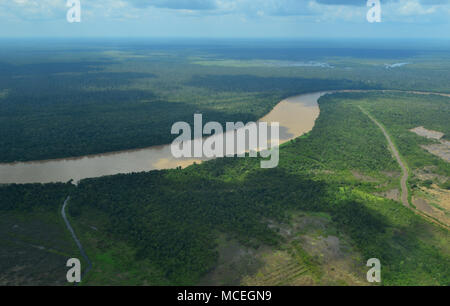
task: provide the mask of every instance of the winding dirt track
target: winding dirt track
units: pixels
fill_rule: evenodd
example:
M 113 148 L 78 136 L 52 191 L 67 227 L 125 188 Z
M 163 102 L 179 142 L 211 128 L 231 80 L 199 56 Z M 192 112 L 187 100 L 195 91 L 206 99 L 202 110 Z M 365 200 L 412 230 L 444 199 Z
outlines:
M 402 197 L 402 201 L 403 205 L 411 209 L 415 213 L 435 224 L 448 230 L 450 230 L 449 226 L 438 221 L 421 211 L 410 206 L 409 199 L 409 191 L 407 185 L 409 174 L 407 165 L 403 162 L 401 157 L 390 136 L 387 132 L 383 125 L 381 124 L 364 109 L 360 105 L 359 107 L 362 112 L 366 115 L 380 128 L 384 135 L 389 145 L 390 150 L 397 161 L 402 170 L 402 177 L 400 183 L 401 183 Z
M 402 171 L 401 186 L 402 202 L 404 206 L 409 207 L 408 194 L 407 182 L 409 174 L 407 166 L 403 162 L 398 151 L 395 146 L 386 130 L 382 124 L 381 124 L 374 118 L 365 110 L 360 106 L 359 107 L 362 112 L 368 116 L 382 131 L 389 145 L 390 150 L 398 163 Z

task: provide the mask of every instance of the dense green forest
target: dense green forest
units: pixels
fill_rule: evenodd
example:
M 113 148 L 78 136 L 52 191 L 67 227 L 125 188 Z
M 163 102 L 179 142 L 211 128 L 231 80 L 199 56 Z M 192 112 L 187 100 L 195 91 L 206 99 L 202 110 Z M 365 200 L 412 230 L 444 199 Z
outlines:
M 74 189 L 74 185 L 70 184 L 56 183 L 54 184 L 37 184 L 19 185 L 15 184 L 5 185 L 0 185 L 0 195 L 1 201 L 0 211 L 4 212 L 7 211 L 29 211 L 33 210 L 50 211 L 55 211 L 56 208 L 60 207 L 62 202 Z
M 7 266 L 23 263 L 32 267 L 34 257 L 47 259 L 40 269 L 29 271 L 28 281 L 37 280 L 44 270 L 52 271 L 41 282 L 64 284 L 64 259 L 80 256 L 59 215 L 63 200 L 70 194 L 69 217 L 95 266 L 82 284 L 197 285 L 219 265 L 224 236 L 255 252 L 262 249 L 274 251 L 294 249 L 320 285 L 321 262 L 302 248 L 301 240 L 289 241 L 273 224 L 291 224 L 299 214 L 329 219 L 317 236 L 334 236 L 349 241 L 352 256 L 359 267 L 364 267 L 368 258 L 381 259 L 383 285 L 450 285 L 450 256 L 448 231 L 427 221 L 396 201 L 377 196 L 377 192 L 398 187 L 398 166 L 388 150 L 385 136 L 357 106 L 363 106 L 387 127 L 411 168 L 418 169 L 428 165 L 435 165 L 440 175 L 449 176 L 448 164 L 419 147 L 431 142 L 407 131 L 419 125 L 441 131 L 448 137 L 448 98 L 389 92 L 371 93 L 342 93 L 323 96 L 319 102 L 321 112 L 313 131 L 283 145 L 280 152 L 280 166 L 274 169 L 260 169 L 259 159 L 224 158 L 193 165 L 188 168 L 117 175 L 83 180 L 77 184 L 0 185 L 1 257 Z M 247 121 L 259 119 L 284 97 L 305 92 L 335 89 L 393 89 L 449 92 L 448 54 L 415 50 L 365 50 L 346 48 L 261 47 L 256 51 L 250 47 L 143 45 L 129 47 L 101 46 L 97 49 L 76 49 L 78 55 L 64 47 L 53 51 L 16 53 L 12 46 L 0 51 L 0 162 L 73 156 L 142 147 L 171 142 L 170 125 L 179 120 L 191 122 L 194 112 L 203 112 L 206 121 Z M 7 270 L 12 283 L 27 284 L 20 271 Z M 404 67 L 387 70 L 384 63 L 412 62 Z M 301 65 L 305 61 L 318 61 L 330 64 L 314 67 Z M 28 254 L 26 258 L 13 259 L 15 254 Z M 52 63 L 44 61 L 50 54 Z M 49 252 L 57 257 L 44 257 Z
M 144 147 L 172 142 L 174 136 L 170 134 L 170 126 L 177 121 L 192 122 L 193 113 L 201 112 L 207 121 L 254 121 L 266 114 L 283 98 L 301 93 L 337 89 L 377 89 L 384 88 L 449 92 L 446 86 L 449 82 L 448 53 L 435 51 L 402 49 L 398 47 L 371 50 L 372 46 L 342 48 L 305 46 L 301 44 L 277 47 L 259 42 L 254 46 L 246 44 L 203 45 L 151 43 L 129 44 L 108 41 L 91 46 L 52 43 L 42 50 L 31 47 L 27 52 L 12 43 L 6 43 L 0 55 L 0 162 L 26 161 L 78 156 Z M 411 62 L 404 67 L 386 70 L 385 63 L 399 62 Z M 315 66 L 308 66 L 310 61 L 320 63 Z
M 82 224 L 96 224 L 99 217 L 102 221 L 102 233 L 93 235 L 104 237 L 90 244 L 87 251 L 95 254 L 101 269 L 88 277 L 95 283 L 108 280 L 101 276 L 106 263 L 119 269 L 131 269 L 129 261 L 141 262 L 148 266 L 148 278 L 138 273 L 135 278 L 150 284 L 195 284 L 204 274 L 213 269 L 218 259 L 216 238 L 219 233 L 226 233 L 251 248 L 258 248 L 264 245 L 277 249 L 284 240 L 277 232 L 269 228 L 264 220 L 289 221 L 292 211 L 324 212 L 330 215 L 336 227 L 351 238 L 352 242 L 365 258 L 377 257 L 382 260 L 384 267 L 384 285 L 422 284 L 449 284 L 448 233 L 428 223 L 397 202 L 374 197 L 370 194 L 380 182 L 362 182 L 348 175 L 350 169 L 356 169 L 364 173 L 377 173 L 396 169 L 382 135 L 354 104 L 360 94 L 339 94 L 320 98 L 321 114 L 312 132 L 283 146 L 280 158 L 280 167 L 276 169 L 260 169 L 258 161 L 253 159 L 218 159 L 184 169 L 157 171 L 84 180 L 75 188 L 65 184 L 35 185 L 11 185 L 0 188 L 2 209 L 21 211 L 45 203 L 58 210 L 66 194 L 72 194 L 69 210 L 71 217 L 84 237 L 89 237 Z M 110 252 L 123 243 L 122 249 L 128 250 L 127 266 L 115 261 Z M 325 173 L 334 170 L 333 176 Z M 397 94 L 398 99 L 404 94 Z
M 103 279 L 98 274 L 105 270 L 104 265 L 121 265 L 110 254 L 116 245 L 125 243 L 134 261 L 148 263 L 152 272 L 145 280 L 151 284 L 195 284 L 206 273 L 215 267 L 218 258 L 216 237 L 221 233 L 226 233 L 243 244 L 255 249 L 265 246 L 277 249 L 284 239 L 274 230 L 267 226 L 267 221 L 289 222 L 293 211 L 318 212 L 329 214 L 334 225 L 343 234 L 348 235 L 364 259 L 375 257 L 383 262 L 383 285 L 429 284 L 449 285 L 448 232 L 429 223 L 395 201 L 379 198 L 370 193 L 388 178 L 381 176 L 374 182 L 361 181 L 349 175 L 350 169 L 370 174 L 398 170 L 387 149 L 383 135 L 359 109 L 355 103 L 360 94 L 339 94 L 324 97 L 320 99 L 321 114 L 312 132 L 283 146 L 280 158 L 280 166 L 275 169 L 260 169 L 258 161 L 253 159 L 219 159 L 182 169 L 123 175 L 83 180 L 72 192 L 69 213 L 84 237 L 101 234 L 103 238 L 89 244 L 88 252 L 95 254 L 101 269 L 93 272 L 89 279 L 95 283 Z M 99 215 L 102 220 L 102 234 L 86 233 L 83 224 L 96 224 Z M 16 194 L 18 186 L 5 187 L 5 195 Z M 405 94 L 396 94 L 395 99 L 401 99 Z M 128 265 L 115 267 L 126 270 Z M 8 197 L 7 202 L 18 202 Z M 325 171 L 333 171 L 332 176 Z

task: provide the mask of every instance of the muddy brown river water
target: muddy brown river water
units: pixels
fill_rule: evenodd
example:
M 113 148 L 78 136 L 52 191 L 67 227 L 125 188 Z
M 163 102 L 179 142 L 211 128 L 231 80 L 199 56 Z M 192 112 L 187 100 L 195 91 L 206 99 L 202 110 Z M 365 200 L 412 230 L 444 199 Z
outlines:
M 196 159 L 177 159 L 172 157 L 170 144 L 141 149 L 101 154 L 89 156 L 42 161 L 25 162 L 5 164 L 0 164 L 0 184 L 17 183 L 35 183 L 66 182 L 72 179 L 76 182 L 82 179 L 98 177 L 123 173 L 139 172 L 189 166 L 195 162 L 200 162 Z M 288 98 L 278 103 L 271 112 L 258 121 L 265 122 L 280 122 L 280 144 L 302 135 L 312 130 L 314 124 L 320 113 L 318 104 L 318 100 L 325 92 L 300 95 Z

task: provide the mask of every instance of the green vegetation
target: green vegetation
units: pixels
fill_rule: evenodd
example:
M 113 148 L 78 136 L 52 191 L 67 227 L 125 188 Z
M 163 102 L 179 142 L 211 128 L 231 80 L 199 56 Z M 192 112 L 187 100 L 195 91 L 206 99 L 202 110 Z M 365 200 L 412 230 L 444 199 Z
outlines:
M 362 182 L 351 177 L 349 170 L 354 169 L 364 173 L 378 173 L 382 171 L 398 170 L 390 155 L 383 135 L 359 109 L 352 98 L 357 94 L 342 94 L 334 96 L 326 96 L 320 100 L 321 115 L 310 135 L 282 147 L 279 169 L 258 169 L 258 161 L 251 159 L 219 159 L 185 169 L 126 175 L 84 180 L 79 185 L 73 199 L 71 214 L 83 220 L 84 210 L 94 207 L 108 214 L 107 232 L 118 240 L 129 242 L 137 251 L 137 258 L 145 258 L 163 269 L 166 278 L 174 284 L 189 284 L 214 267 L 217 257 L 213 241 L 216 233 L 225 232 L 234 237 L 245 245 L 257 248 L 263 244 L 277 249 L 282 238 L 261 220 L 277 220 L 285 223 L 290 217 L 289 211 L 308 211 L 329 213 L 338 230 L 350 237 L 355 247 L 365 259 L 376 257 L 384 263 L 383 277 L 385 285 L 430 284 L 449 284 L 449 275 L 446 271 L 449 259 L 448 232 L 428 223 L 397 202 L 376 197 L 369 193 L 386 180 L 380 177 L 374 182 Z M 335 175 L 312 175 L 326 170 L 334 171 Z
M 3 283 L 64 283 L 66 256 L 79 257 L 78 252 L 58 213 L 66 195 L 72 195 L 68 210 L 75 229 L 94 265 L 83 284 L 174 285 L 200 284 L 218 265 L 224 236 L 250 250 L 286 251 L 299 264 L 292 277 L 308 273 L 317 284 L 324 279 L 322 262 L 310 254 L 300 241 L 288 241 L 273 224 L 291 224 L 297 214 L 320 216 L 328 220 L 321 232 L 323 238 L 331 235 L 348 240 L 360 267 L 365 267 L 367 258 L 381 259 L 383 285 L 450 285 L 450 256 L 448 231 L 430 223 L 396 201 L 374 196 L 376 192 L 398 188 L 398 172 L 398 166 L 392 158 L 382 133 L 357 106 L 362 106 L 386 126 L 412 170 L 434 165 L 438 174 L 448 177 L 450 169 L 447 163 L 423 150 L 420 145 L 432 142 L 407 131 L 419 125 L 450 135 L 448 120 L 448 98 L 388 92 L 371 93 L 343 93 L 323 96 L 320 100 L 321 114 L 311 132 L 282 146 L 279 167 L 275 169 L 260 169 L 258 159 L 227 158 L 214 160 L 182 169 L 127 174 L 84 180 L 78 184 L 14 185 L 0 186 L 1 259 L 5 258 L 0 279 Z M 4 93 L 0 101 L 0 162 L 72 156 L 141 147 L 170 142 L 170 125 L 179 120 L 191 122 L 194 112 L 203 112 L 205 121 L 253 121 L 265 114 L 281 99 L 290 95 L 319 90 L 385 88 L 409 90 L 449 91 L 448 54 L 407 50 L 372 50 L 304 48 L 257 48 L 210 48 L 143 46 L 112 51 L 107 47 L 80 52 L 75 59 L 69 51 L 42 52 L 54 62 L 48 63 L 37 51 L 25 59 L 8 49 L 1 51 L 0 92 Z M 311 60 L 326 62 L 334 67 L 304 67 L 279 63 Z M 279 66 L 239 65 L 235 61 L 276 60 Z M 413 64 L 387 71 L 383 64 L 401 60 Z M 44 271 L 54 271 L 43 277 Z
M 449 98 L 433 95 L 423 95 L 388 93 L 372 93 L 365 96 L 355 96 L 351 99 L 357 99 L 359 103 L 364 103 L 365 107 L 386 127 L 394 138 L 400 152 L 404 157 L 410 168 L 414 170 L 423 168 L 427 166 L 435 166 L 437 173 L 450 177 L 450 165 L 442 159 L 429 153 L 420 146 L 436 142 L 417 135 L 409 130 L 419 126 L 423 126 L 427 129 L 441 132 L 445 135 L 450 135 L 450 126 L 448 123 L 448 115 L 450 112 L 450 107 Z
M 78 250 L 60 215 L 60 209 L 65 198 L 73 189 L 73 185 L 61 184 L 49 184 L 45 185 L 36 184 L 32 185 L 18 185 L 0 186 L 0 272 L 0 285 L 66 285 L 66 260 L 73 257 L 80 257 Z
M 411 129 L 422 126 L 429 130 L 443 132 L 445 138 L 449 136 L 450 128 L 448 121 L 448 115 L 450 111 L 450 98 L 437 95 L 418 95 L 406 93 L 371 93 L 366 95 L 358 94 L 347 96 L 345 94 L 338 96 L 344 104 L 355 105 L 362 105 L 387 129 L 409 169 L 408 185 L 410 206 L 417 208 L 412 201 L 413 196 L 424 197 L 420 187 L 431 188 L 433 183 L 437 183 L 446 190 L 446 182 L 450 176 L 450 164 L 443 159 L 426 151 L 424 146 L 437 143 L 436 140 L 426 138 L 413 133 Z M 430 212 L 429 210 L 424 212 L 440 222 L 448 225 L 445 215 L 441 215 L 437 212 Z M 424 171 L 428 175 L 425 177 L 421 176 Z M 448 214 L 445 208 L 443 213 Z
M 21 211 L 21 212 L 34 210 L 47 212 L 48 211 L 55 211 L 56 208 L 60 207 L 67 196 L 74 188 L 74 186 L 70 184 L 56 183 L 54 184 L 34 184 L 20 185 L 16 184 L 6 185 L 0 185 L 0 212 L 13 211 Z
M 444 189 L 450 190 L 450 180 L 446 180 L 447 181 L 443 183 L 439 186 Z
M 71 52 L 62 52 L 64 56 L 56 62 L 46 63 L 47 59 L 39 56 L 31 64 L 20 63 L 23 59 L 6 54 L 14 64 L 4 63 L 0 73 L 0 92 L 9 92 L 1 95 L 0 112 L 0 162 L 26 161 L 78 156 L 139 148 L 169 143 L 176 137 L 170 133 L 172 124 L 179 121 L 193 123 L 193 113 L 202 112 L 205 121 L 231 122 L 242 121 L 255 121 L 267 113 L 284 97 L 294 94 L 316 90 L 351 88 L 370 88 L 360 82 L 343 79 L 307 79 L 298 75 L 281 77 L 266 77 L 258 71 L 219 69 L 193 65 L 183 56 L 169 49 L 168 54 L 175 53 L 177 61 L 160 63 L 148 50 L 144 50 L 146 57 L 117 58 L 115 54 L 106 53 L 110 60 L 105 60 L 104 52 L 85 55 L 92 57 L 91 61 L 84 60 L 81 54 L 74 58 Z
M 354 247 L 365 259 L 376 257 L 383 263 L 383 285 L 431 284 L 449 285 L 448 265 L 449 261 L 448 232 L 427 222 L 399 203 L 371 195 L 377 185 L 390 180 L 378 174 L 382 171 L 398 170 L 391 157 L 382 134 L 357 107 L 358 103 L 370 103 L 359 100 L 360 94 L 338 94 L 320 99 L 321 114 L 312 132 L 282 147 L 279 167 L 275 169 L 260 169 L 258 159 L 219 159 L 182 169 L 115 176 L 83 180 L 75 189 L 66 185 L 25 185 L 35 191 L 35 200 L 49 193 L 54 197 L 54 208 L 65 199 L 61 192 L 72 193 L 69 212 L 88 253 L 94 261 L 94 268 L 86 280 L 87 284 L 101 284 L 105 282 L 119 284 L 195 284 L 218 263 L 216 237 L 221 233 L 225 233 L 247 247 L 256 249 L 263 246 L 279 249 L 283 240 L 279 233 L 267 226 L 266 220 L 290 222 L 292 211 L 305 211 L 329 214 L 337 231 L 349 236 Z M 2 206 L 9 208 L 13 202 L 17 208 L 35 205 L 33 200 L 28 204 L 26 193 L 20 191 L 21 185 L 2 186 Z M 376 181 L 360 181 L 350 173 L 351 169 L 374 176 Z M 313 271 L 318 264 L 302 253 L 298 253 L 309 270 Z M 52 191 L 58 186 L 62 188 L 59 193 Z
M 6 44 L 0 54 L 0 162 L 26 161 L 78 156 L 144 147 L 172 142 L 174 136 L 170 134 L 171 125 L 178 121 L 192 122 L 193 113 L 201 112 L 207 121 L 254 121 L 270 111 L 281 99 L 291 95 L 322 90 L 384 88 L 449 92 L 448 53 L 442 52 L 391 49 L 374 50 L 369 46 L 362 48 L 321 48 L 294 43 L 289 47 L 282 45 L 276 48 L 270 43 L 257 43 L 257 48 L 235 43 L 223 48 L 216 46 L 167 45 L 162 43 L 123 44 L 119 41 L 116 48 L 111 48 L 108 42 L 99 42 L 92 50 L 91 42 L 80 50 L 80 46 L 64 45 L 53 42 L 48 49 L 38 50 L 30 46 L 25 55 L 18 46 Z M 396 69 L 386 69 L 384 64 L 400 61 L 413 63 Z M 301 66 L 310 61 L 324 65 Z M 244 65 L 255 60 L 259 65 Z M 226 64 L 230 61 L 244 64 Z

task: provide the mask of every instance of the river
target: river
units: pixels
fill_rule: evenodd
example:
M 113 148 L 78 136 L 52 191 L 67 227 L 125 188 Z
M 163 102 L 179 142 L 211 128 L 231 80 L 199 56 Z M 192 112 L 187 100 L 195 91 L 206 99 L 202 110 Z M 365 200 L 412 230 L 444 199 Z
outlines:
M 0 184 L 19 183 L 35 183 L 66 182 L 72 179 L 76 182 L 82 179 L 98 177 L 123 173 L 139 172 L 189 166 L 195 162 L 202 162 L 196 159 L 175 159 L 171 153 L 171 145 L 161 145 L 142 149 L 123 151 L 80 157 L 40 161 L 0 164 Z M 278 103 L 271 112 L 258 121 L 265 122 L 280 122 L 280 144 L 302 135 L 312 130 L 314 124 L 320 113 L 318 104 L 318 100 L 325 92 L 300 95 L 288 98 Z

